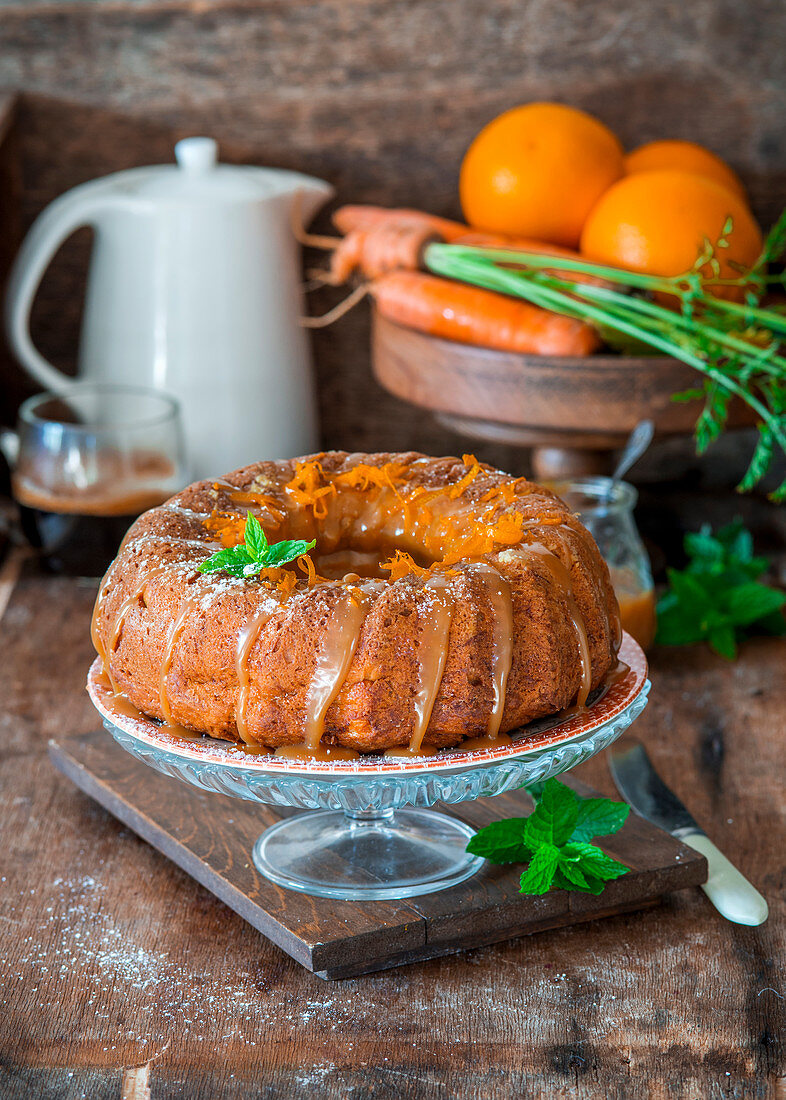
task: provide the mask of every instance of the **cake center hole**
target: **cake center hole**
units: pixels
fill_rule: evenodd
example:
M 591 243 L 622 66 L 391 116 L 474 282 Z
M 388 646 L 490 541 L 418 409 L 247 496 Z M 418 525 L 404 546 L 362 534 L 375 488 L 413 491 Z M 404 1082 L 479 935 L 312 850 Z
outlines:
M 381 569 L 382 563 L 390 560 L 396 550 L 395 546 L 377 546 L 372 549 L 350 544 L 340 545 L 334 549 L 321 548 L 318 543 L 311 556 L 316 570 L 321 576 L 331 579 L 340 579 L 350 572 L 364 578 L 374 578 L 387 580 L 391 577 L 389 571 Z M 419 566 L 428 567 L 433 560 L 421 554 L 413 553 L 409 546 L 407 550 Z

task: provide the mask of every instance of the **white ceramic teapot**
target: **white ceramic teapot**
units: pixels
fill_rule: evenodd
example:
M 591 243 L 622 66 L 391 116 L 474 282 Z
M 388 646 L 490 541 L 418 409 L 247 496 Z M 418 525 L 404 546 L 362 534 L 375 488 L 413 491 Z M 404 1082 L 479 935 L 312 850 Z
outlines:
M 257 459 L 291 457 L 318 449 L 315 402 L 307 335 L 298 323 L 303 309 L 298 249 L 290 224 L 296 197 L 298 216 L 307 221 L 333 192 L 328 184 L 292 171 L 216 164 L 217 148 L 213 139 L 187 138 L 175 145 L 176 164 L 127 170 L 78 186 L 53 202 L 36 220 L 21 248 L 10 277 L 6 302 L 6 326 L 11 346 L 22 365 L 48 389 L 63 392 L 74 382 L 49 364 L 33 346 L 28 326 L 32 301 L 45 270 L 59 246 L 75 229 L 89 224 L 95 231 L 79 351 L 79 380 L 150 386 L 170 392 L 181 401 L 191 476 L 212 477 Z

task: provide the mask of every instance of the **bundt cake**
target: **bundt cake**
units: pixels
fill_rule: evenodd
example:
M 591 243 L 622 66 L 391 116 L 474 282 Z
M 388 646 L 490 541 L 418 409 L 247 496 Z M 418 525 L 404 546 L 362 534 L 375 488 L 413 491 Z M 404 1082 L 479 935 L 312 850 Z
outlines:
M 294 755 L 394 750 L 418 753 L 481 738 L 493 743 L 513 728 L 586 699 L 614 667 L 621 636 L 617 604 L 606 567 L 591 536 L 556 495 L 522 478 L 514 478 L 465 455 L 463 460 L 420 455 L 329 452 L 300 459 L 250 465 L 219 480 L 197 482 L 134 522 L 100 587 L 93 620 L 93 639 L 112 689 L 122 701 L 166 725 Z M 269 563 L 287 539 L 316 544 L 294 561 L 231 572 L 215 554 L 244 544 L 253 521 L 255 515 L 270 545 Z

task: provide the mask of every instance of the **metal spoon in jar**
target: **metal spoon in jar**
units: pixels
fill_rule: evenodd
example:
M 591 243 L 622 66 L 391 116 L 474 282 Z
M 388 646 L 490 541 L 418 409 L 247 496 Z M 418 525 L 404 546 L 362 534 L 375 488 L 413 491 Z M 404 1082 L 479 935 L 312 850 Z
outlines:
M 636 424 L 629 437 L 623 449 L 617 464 L 611 476 L 612 482 L 621 480 L 628 471 L 642 456 L 648 448 L 654 436 L 654 422 L 649 419 L 643 419 Z
M 654 422 L 650 419 L 642 419 L 636 425 L 630 434 L 622 451 L 612 474 L 608 481 L 604 495 L 599 501 L 599 508 L 596 514 L 601 516 L 605 514 L 611 502 L 615 486 L 642 456 L 650 445 L 654 436 Z

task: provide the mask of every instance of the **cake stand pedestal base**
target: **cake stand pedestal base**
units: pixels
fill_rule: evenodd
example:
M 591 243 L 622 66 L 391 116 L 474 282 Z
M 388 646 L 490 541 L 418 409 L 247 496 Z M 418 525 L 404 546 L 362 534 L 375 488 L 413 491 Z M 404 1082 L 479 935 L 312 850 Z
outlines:
M 326 811 L 308 812 L 281 820 L 261 834 L 253 849 L 253 862 L 259 872 L 277 885 L 313 895 L 346 900 L 379 900 L 408 898 L 438 891 L 465 881 L 483 867 L 484 859 L 468 854 L 465 848 L 476 830 L 458 819 L 429 809 L 407 809 L 375 811 Z

